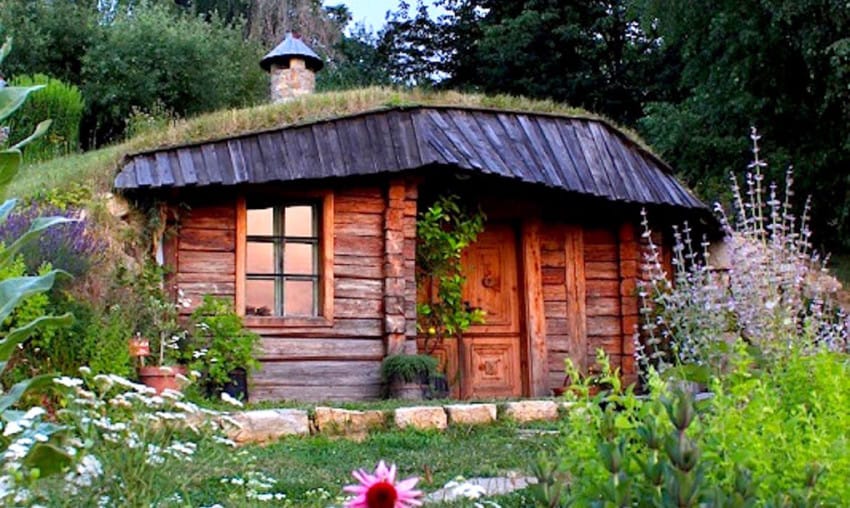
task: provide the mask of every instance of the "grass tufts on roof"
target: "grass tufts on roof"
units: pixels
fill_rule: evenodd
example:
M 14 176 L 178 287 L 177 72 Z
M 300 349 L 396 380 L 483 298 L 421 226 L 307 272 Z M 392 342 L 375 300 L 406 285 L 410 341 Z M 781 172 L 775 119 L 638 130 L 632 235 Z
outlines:
M 125 155 L 177 145 L 197 143 L 291 125 L 308 123 L 370 111 L 399 107 L 432 106 L 451 106 L 542 113 L 600 120 L 619 130 L 644 149 L 649 150 L 636 133 L 622 128 L 605 118 L 574 107 L 548 100 L 538 100 L 505 95 L 492 96 L 445 91 L 405 90 L 374 87 L 344 91 L 311 94 L 286 103 L 261 105 L 247 108 L 223 110 L 173 122 L 169 128 L 144 132 L 126 141 L 100 149 L 27 166 L 9 190 L 10 196 L 35 197 L 46 189 L 62 188 L 74 182 L 91 188 L 93 194 L 109 191 L 119 163 Z

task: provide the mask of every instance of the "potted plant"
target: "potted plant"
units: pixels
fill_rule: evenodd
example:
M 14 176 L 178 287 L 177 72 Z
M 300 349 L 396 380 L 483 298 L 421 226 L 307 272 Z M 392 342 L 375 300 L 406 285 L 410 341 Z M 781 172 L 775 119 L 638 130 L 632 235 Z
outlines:
M 247 376 L 249 371 L 257 368 L 259 364 L 255 357 L 256 349 L 259 343 L 259 335 L 245 328 L 241 317 L 237 315 L 229 301 L 209 295 L 205 295 L 201 305 L 192 313 L 193 333 L 192 341 L 195 350 L 189 367 L 200 372 L 206 384 L 208 394 L 216 396 L 224 392 L 237 399 L 247 400 L 248 396 Z
M 179 323 L 179 309 L 188 307 L 191 303 L 179 292 L 177 302 L 171 301 L 157 284 L 150 284 L 141 289 L 146 293 L 143 315 L 140 321 L 144 330 L 140 330 L 128 341 L 132 355 L 139 359 L 137 372 L 140 382 L 155 389 L 158 394 L 166 389 L 181 390 L 188 381 L 186 377 L 187 369 L 184 362 L 191 356 L 186 330 Z M 148 273 L 142 277 L 153 277 Z
M 416 400 L 421 399 L 428 394 L 431 378 L 437 374 L 438 360 L 431 356 L 418 354 L 414 355 L 400 354 L 388 356 L 383 360 L 381 368 L 382 381 L 387 385 L 389 397 L 407 400 Z

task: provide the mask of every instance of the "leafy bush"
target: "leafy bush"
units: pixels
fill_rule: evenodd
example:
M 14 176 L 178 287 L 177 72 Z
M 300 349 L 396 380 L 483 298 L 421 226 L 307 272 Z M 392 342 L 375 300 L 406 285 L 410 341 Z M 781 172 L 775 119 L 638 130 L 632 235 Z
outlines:
M 10 123 L 10 136 L 12 140 L 19 139 L 29 134 L 43 118 L 52 118 L 51 129 L 47 135 L 29 144 L 25 151 L 25 161 L 30 162 L 43 161 L 74 152 L 78 149 L 80 127 L 84 106 L 81 92 L 76 86 L 67 84 L 43 74 L 16 76 L 10 83 L 15 86 L 28 86 L 43 85 L 45 86 L 32 96 Z
M 126 11 L 120 9 L 103 34 L 94 41 L 82 59 L 82 86 L 95 132 L 96 141 L 115 139 L 125 132 L 126 122 L 134 110 L 153 113 L 157 107 L 184 116 L 228 107 L 249 105 L 267 96 L 267 77 L 257 64 L 264 51 L 254 42 L 244 42 L 239 27 L 230 27 L 215 19 L 207 22 L 200 18 L 182 13 L 175 7 L 155 2 L 143 2 Z
M 658 376 L 651 376 L 649 398 L 638 398 L 631 389 L 621 390 L 615 373 L 603 364 L 602 369 L 613 382 L 613 391 L 590 398 L 586 385 L 577 385 L 566 395 L 572 404 L 562 429 L 564 440 L 556 467 L 543 462 L 536 467 L 541 485 L 534 490 L 539 503 L 546 506 L 815 506 L 840 504 L 850 493 L 845 480 L 850 472 L 850 460 L 846 456 L 846 443 L 850 438 L 848 389 L 850 364 L 845 356 L 829 352 L 791 356 L 784 364 L 776 363 L 753 370 L 755 358 L 748 356 L 739 342 L 731 376 L 713 379 L 714 396 L 694 404 L 693 397 L 674 383 L 664 383 Z
M 77 467 L 67 472 L 64 477 L 46 481 L 33 490 L 31 497 L 45 505 L 54 505 L 58 499 L 72 499 L 75 506 L 168 506 L 181 503 L 174 501 L 174 494 L 178 496 L 197 479 L 191 471 L 191 462 L 197 450 L 214 442 L 233 444 L 221 435 L 220 429 L 205 421 L 199 408 L 183 400 L 181 393 L 168 391 L 156 396 L 152 389 L 112 374 L 95 375 L 84 367 L 80 377 L 62 377 L 54 380 L 63 393 L 61 408 L 56 415 L 57 421 L 75 438 L 71 440 L 82 457 Z M 226 453 L 226 448 L 219 447 L 217 454 Z
M 0 422 L 3 426 L 3 433 L 0 437 L 0 466 L 0 501 L 4 504 L 22 504 L 29 501 L 28 490 L 15 488 L 33 482 L 41 476 L 58 473 L 71 461 L 71 454 L 56 446 L 55 439 L 60 428 L 42 420 L 45 410 L 39 407 L 26 410 L 13 409 L 29 391 L 44 386 L 50 377 L 36 377 L 22 380 L 10 386 L 4 386 L 0 398 Z M 58 274 L 54 269 L 36 276 L 16 276 L 0 278 L 0 323 L 5 323 L 17 307 L 28 297 L 48 291 L 52 286 Z M 41 314 L 8 330 L 0 340 L 0 374 L 7 370 L 10 358 L 19 346 L 42 327 L 67 324 L 71 316 L 49 316 Z M 21 147 L 43 135 L 50 124 L 48 120 L 37 126 L 32 134 L 10 147 L 0 151 L 0 190 L 4 189 L 16 176 L 22 162 Z M 32 223 L 28 230 L 8 245 L 0 255 L 0 270 L 8 269 L 24 246 L 49 227 L 66 222 L 67 218 L 39 218 Z M 4 87 L 0 88 L 0 122 L 14 113 L 38 87 Z M 17 200 L 11 199 L 0 204 L 0 225 L 6 219 L 15 206 Z M 0 62 L 9 54 L 12 45 L 7 41 L 0 49 Z
M 193 313 L 191 318 L 193 323 L 192 338 L 195 359 L 189 367 L 201 373 L 207 381 L 215 385 L 222 386 L 229 381 L 231 371 L 242 368 L 248 371 L 258 368 L 259 364 L 255 356 L 260 337 L 244 327 L 242 319 L 234 310 L 231 302 L 205 294 L 202 304 Z

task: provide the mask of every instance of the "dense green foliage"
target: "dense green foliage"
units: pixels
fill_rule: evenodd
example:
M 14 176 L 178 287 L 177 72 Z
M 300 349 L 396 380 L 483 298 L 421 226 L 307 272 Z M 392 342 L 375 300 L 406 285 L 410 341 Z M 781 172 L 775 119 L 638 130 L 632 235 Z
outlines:
M 83 58 L 81 78 L 90 113 L 88 120 L 97 139 L 116 139 L 122 132 L 134 105 L 146 111 L 158 107 L 182 116 L 191 115 L 224 107 L 250 104 L 263 98 L 267 92 L 267 80 L 257 63 L 263 51 L 259 45 L 244 42 L 239 31 L 215 21 L 209 23 L 197 18 L 177 13 L 164 6 L 141 4 L 130 13 L 120 13 L 103 33 L 95 39 Z
M 42 89 L 32 95 L 18 113 L 9 123 L 11 140 L 19 139 L 31 133 L 42 119 L 49 117 L 52 121 L 51 128 L 48 134 L 29 144 L 24 152 L 24 159 L 28 162 L 45 160 L 77 151 L 79 147 L 79 135 L 84 105 L 81 92 L 76 86 L 67 84 L 43 74 L 16 76 L 11 82 L 11 86 L 26 86 L 45 85 Z
M 191 315 L 194 327 L 191 331 L 192 348 L 195 352 L 195 359 L 190 364 L 190 368 L 201 373 L 208 382 L 220 387 L 230 380 L 230 373 L 236 369 L 254 370 L 260 366 L 256 356 L 260 338 L 257 334 L 245 328 L 241 317 L 236 314 L 231 302 L 205 294 L 202 302 Z
M 765 362 L 748 354 L 742 343 L 731 358 L 730 372 L 711 381 L 712 396 L 693 406 L 691 396 L 679 391 L 677 383 L 665 383 L 654 377 L 648 399 L 639 399 L 629 390 L 623 391 L 612 375 L 612 392 L 589 398 L 585 385 L 578 385 L 568 395 L 573 402 L 563 429 L 564 442 L 557 467 L 538 466 L 538 475 L 544 480 L 536 496 L 550 506 L 568 506 L 568 500 L 578 506 L 806 506 L 836 505 L 850 494 L 845 480 L 850 471 L 850 463 L 845 452 L 850 433 L 847 387 L 850 364 L 846 355 L 824 352 L 809 356 L 794 351 L 782 361 Z
M 847 249 L 850 227 L 850 203 L 845 169 L 850 165 L 850 90 L 847 85 L 850 74 L 850 12 L 844 2 L 833 0 L 751 0 L 715 2 L 710 8 L 695 9 L 687 2 L 646 2 L 657 6 L 648 13 L 656 21 L 663 42 L 662 49 L 680 62 L 681 70 L 672 93 L 680 99 L 649 104 L 641 126 L 649 138 L 690 184 L 711 198 L 728 173 L 741 167 L 747 148 L 741 135 L 751 126 L 757 126 L 764 136 L 764 147 L 772 156 L 773 166 L 778 173 L 793 161 L 800 192 L 814 196 L 813 226 L 823 241 Z
M 42 388 L 52 380 L 49 376 L 26 377 L 11 385 L 4 385 L 0 394 L 0 421 L 4 430 L 0 442 L 4 464 L 0 481 L 4 487 L 0 492 L 0 502 L 6 504 L 17 499 L 9 499 L 12 484 L 32 482 L 41 477 L 60 472 L 72 459 L 70 454 L 58 446 L 55 437 L 62 428 L 41 420 L 44 410 L 40 408 L 16 408 L 24 395 L 37 388 Z M 18 254 L 25 245 L 38 237 L 45 230 L 68 220 L 64 218 L 39 218 L 34 221 L 27 230 L 4 247 L 0 256 L 0 320 L 4 328 L 0 342 L 0 375 L 6 371 L 12 356 L 31 335 L 46 327 L 68 325 L 71 315 L 51 316 L 45 314 L 40 296 L 52 287 L 60 272 L 46 268 L 39 275 L 25 275 L 21 273 L 24 266 Z M 49 121 L 41 121 L 31 134 L 11 147 L 0 150 L 0 189 L 5 189 L 18 173 L 22 161 L 21 148 L 43 135 L 49 126 Z M 40 87 L 11 87 L 1 86 L 0 91 L 0 121 L 5 121 L 22 106 L 31 92 L 36 91 Z M 0 225 L 7 220 L 16 204 L 15 198 L 0 204 Z M 11 42 L 7 41 L 0 49 L 0 64 L 11 50 Z

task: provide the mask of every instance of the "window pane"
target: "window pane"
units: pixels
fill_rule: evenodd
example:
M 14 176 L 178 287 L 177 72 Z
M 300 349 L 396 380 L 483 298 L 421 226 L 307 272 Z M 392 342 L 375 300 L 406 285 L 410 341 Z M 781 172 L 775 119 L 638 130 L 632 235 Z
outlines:
M 270 207 L 269 208 L 257 209 L 247 209 L 247 235 L 252 236 L 270 236 L 274 234 L 273 226 L 274 220 L 274 209 Z
M 312 316 L 316 315 L 314 308 L 314 302 L 316 298 L 316 283 L 312 281 L 304 281 L 286 280 L 284 289 L 285 295 L 285 315 L 290 316 Z
M 290 236 L 313 237 L 317 236 L 314 226 L 314 207 L 307 205 L 299 205 L 297 206 L 289 206 L 285 207 L 285 223 L 284 236 Z
M 284 256 L 284 273 L 289 274 L 304 274 L 311 275 L 316 273 L 314 266 L 316 247 L 311 244 L 307 244 L 287 242 L 285 245 Z
M 274 243 L 248 242 L 246 252 L 246 273 L 253 273 L 273 274 L 277 271 L 275 268 Z
M 252 280 L 246 280 L 246 308 L 245 315 L 269 316 L 274 315 L 275 303 L 275 280 Z

